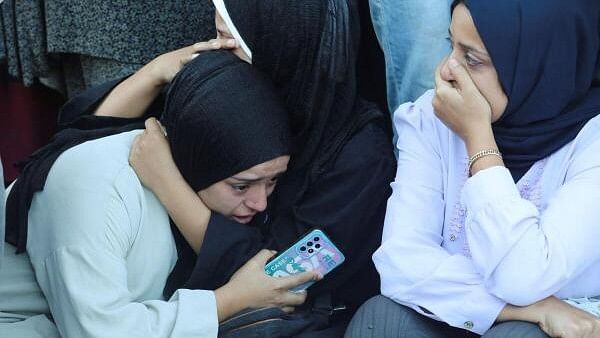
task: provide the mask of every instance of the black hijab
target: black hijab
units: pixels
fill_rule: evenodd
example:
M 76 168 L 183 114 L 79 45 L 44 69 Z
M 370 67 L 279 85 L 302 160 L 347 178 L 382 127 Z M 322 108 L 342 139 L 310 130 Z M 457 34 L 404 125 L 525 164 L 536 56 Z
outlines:
M 280 182 L 271 202 L 273 215 L 283 227 L 274 226 L 273 231 L 281 230 L 277 238 L 285 238 L 288 243 L 307 229 L 297 224 L 311 222 L 303 217 L 299 207 L 305 193 L 322 173 L 332 165 L 342 148 L 356 132 L 373 119 L 383 118 L 383 114 L 373 106 L 357 97 L 356 64 L 360 32 L 357 10 L 345 0 L 224 0 L 227 12 L 240 35 L 251 51 L 253 65 L 265 72 L 280 90 L 291 117 L 294 146 L 288 174 Z M 295 224 L 299 227 L 295 234 L 288 230 Z
M 173 81 L 167 95 L 162 121 L 165 126 L 175 161 L 187 182 L 197 191 L 232 175 L 261 163 L 289 153 L 289 132 L 288 115 L 269 81 L 253 67 L 240 60 L 229 51 L 204 52 L 183 68 Z M 68 149 L 84 142 L 130 130 L 143 128 L 143 122 L 135 122 L 125 119 L 104 119 L 93 116 L 84 116 L 74 122 L 55 136 L 50 144 L 35 152 L 29 159 L 10 193 L 7 203 L 6 241 L 16 246 L 18 252 L 24 252 L 27 241 L 28 212 L 35 192 L 43 190 L 48 173 L 57 158 Z
M 493 124 L 494 136 L 507 166 L 516 182 L 537 161 L 546 157 L 574 139 L 586 122 L 600 113 L 600 89 L 591 85 L 599 70 L 600 26 L 600 0 L 575 0 L 571 1 L 551 0 L 505 0 L 499 1 L 477 0 L 465 0 L 476 27 L 492 59 L 502 86 L 508 98 L 508 105 L 502 117 Z
M 264 75 L 250 65 L 242 61 L 230 52 L 219 52 L 204 53 L 178 74 L 172 83 L 167 95 L 165 107 L 161 120 L 165 127 L 175 163 L 188 183 L 195 191 L 199 191 L 219 181 L 259 164 L 290 153 L 290 138 L 288 114 L 274 88 Z

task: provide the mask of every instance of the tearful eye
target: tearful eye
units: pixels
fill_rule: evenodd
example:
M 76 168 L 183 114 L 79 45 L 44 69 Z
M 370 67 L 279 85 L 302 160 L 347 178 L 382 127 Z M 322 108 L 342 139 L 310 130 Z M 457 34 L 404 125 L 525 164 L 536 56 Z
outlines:
M 469 54 L 465 54 L 465 56 L 464 58 L 468 66 L 473 67 L 477 66 L 481 64 L 481 62 L 473 57 Z
M 232 185 L 233 190 L 235 190 L 237 192 L 243 192 L 247 190 L 249 186 L 247 185 Z

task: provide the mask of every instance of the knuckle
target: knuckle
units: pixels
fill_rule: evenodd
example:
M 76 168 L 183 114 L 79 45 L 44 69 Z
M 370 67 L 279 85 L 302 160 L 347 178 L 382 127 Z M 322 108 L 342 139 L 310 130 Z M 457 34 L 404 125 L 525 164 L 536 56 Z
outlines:
M 274 278 L 273 284 L 273 288 L 277 290 L 281 290 L 285 288 L 285 282 L 280 278 Z
M 279 293 L 275 295 L 273 299 L 273 303 L 278 306 L 280 306 L 284 304 L 284 297 Z

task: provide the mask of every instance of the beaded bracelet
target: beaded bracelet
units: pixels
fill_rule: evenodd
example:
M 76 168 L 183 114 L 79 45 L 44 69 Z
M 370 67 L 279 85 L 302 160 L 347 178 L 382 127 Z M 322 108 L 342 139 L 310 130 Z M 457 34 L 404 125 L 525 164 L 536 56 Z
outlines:
M 487 149 L 478 152 L 469 158 L 468 164 L 469 172 L 470 172 L 473 165 L 476 161 L 483 157 L 490 156 L 490 155 L 497 156 L 501 159 L 503 158 L 501 153 L 498 150 L 494 149 Z

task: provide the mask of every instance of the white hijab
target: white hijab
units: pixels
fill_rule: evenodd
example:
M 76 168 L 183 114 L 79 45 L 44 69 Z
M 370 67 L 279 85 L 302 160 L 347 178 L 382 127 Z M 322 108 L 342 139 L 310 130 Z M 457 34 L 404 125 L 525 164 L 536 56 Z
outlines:
M 234 38 L 240 45 L 245 54 L 252 60 L 252 52 L 243 39 L 239 33 L 239 32 L 233 23 L 224 3 L 224 0 L 213 0 L 213 3 L 218 13 L 221 17 Z

